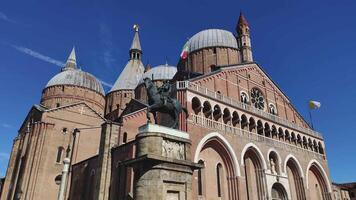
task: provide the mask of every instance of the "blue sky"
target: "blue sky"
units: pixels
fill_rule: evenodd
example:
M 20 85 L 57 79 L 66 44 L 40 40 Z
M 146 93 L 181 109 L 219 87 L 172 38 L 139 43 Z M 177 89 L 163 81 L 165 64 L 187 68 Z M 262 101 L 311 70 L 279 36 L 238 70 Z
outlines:
M 308 119 L 307 100 L 312 99 L 322 101 L 322 106 L 320 110 L 313 111 L 314 125 L 325 137 L 329 166 L 333 181 L 339 182 L 356 181 L 356 174 L 354 170 L 356 165 L 356 125 L 355 121 L 356 103 L 355 77 L 356 73 L 356 50 L 355 46 L 356 26 L 356 2 L 351 0 L 330 1 L 283 0 L 267 1 L 248 0 L 216 1 L 206 0 L 152 1 L 119 1 L 55 0 L 51 1 L 31 0 L 22 1 L 14 0 L 1 0 L 0 5 L 0 90 L 2 95 L 0 99 L 0 176 L 4 176 L 13 140 L 22 121 L 33 104 L 39 103 L 41 92 L 49 79 L 60 71 L 58 64 L 65 61 L 73 45 L 77 48 L 77 59 L 82 69 L 91 73 L 108 84 L 113 84 L 128 59 L 128 50 L 133 36 L 132 25 L 137 22 L 141 27 L 140 34 L 143 51 L 143 62 L 153 65 L 164 64 L 167 58 L 169 64 L 176 65 L 182 47 L 187 39 L 200 30 L 208 28 L 220 28 L 233 31 L 241 9 L 250 23 L 254 58 L 284 91 L 289 97 L 302 115 Z

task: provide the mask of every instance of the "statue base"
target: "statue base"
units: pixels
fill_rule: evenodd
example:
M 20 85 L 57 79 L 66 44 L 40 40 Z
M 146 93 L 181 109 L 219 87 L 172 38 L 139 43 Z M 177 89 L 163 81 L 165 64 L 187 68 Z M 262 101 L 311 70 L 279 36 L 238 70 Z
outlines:
M 168 199 L 175 200 L 191 200 L 192 184 L 192 176 L 194 169 L 200 168 L 201 166 L 192 162 L 190 149 L 191 143 L 189 139 L 189 134 L 181 131 L 153 124 L 147 124 L 139 128 L 139 132 L 136 138 L 136 157 L 128 163 L 133 168 L 135 173 L 134 190 L 134 200 L 146 200 L 150 199 L 155 200 L 164 200 Z

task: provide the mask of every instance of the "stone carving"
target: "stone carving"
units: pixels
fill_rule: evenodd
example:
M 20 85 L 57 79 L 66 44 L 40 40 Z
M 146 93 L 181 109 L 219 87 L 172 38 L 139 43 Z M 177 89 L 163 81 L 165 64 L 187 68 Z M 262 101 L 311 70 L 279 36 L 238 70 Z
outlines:
M 175 159 L 183 160 L 185 159 L 185 155 L 184 150 L 185 150 L 184 145 L 184 143 L 172 142 L 174 141 L 167 140 L 163 140 L 162 143 L 162 156 Z
M 273 159 L 271 157 L 270 161 L 271 171 L 272 174 L 276 174 L 276 166 L 274 165 L 276 165 Z

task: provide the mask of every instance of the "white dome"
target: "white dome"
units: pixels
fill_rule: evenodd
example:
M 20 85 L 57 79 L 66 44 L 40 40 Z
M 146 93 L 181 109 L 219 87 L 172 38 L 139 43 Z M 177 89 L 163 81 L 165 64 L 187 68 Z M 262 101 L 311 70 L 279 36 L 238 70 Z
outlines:
M 60 85 L 70 85 L 84 87 L 95 91 L 103 95 L 105 95 L 105 93 L 101 83 L 92 75 L 86 72 L 76 69 L 70 69 L 72 70 L 67 70 L 63 71 L 56 75 L 47 83 L 46 88 L 51 86 Z
M 163 65 L 159 65 L 151 69 L 144 73 L 140 82 L 141 83 L 142 83 L 144 78 L 149 78 L 152 80 L 170 80 L 173 78 L 177 71 L 177 69 L 175 66 L 171 66 L 167 64 Z
M 219 29 L 208 29 L 199 32 L 192 37 L 189 41 L 189 50 L 190 52 L 204 48 L 209 47 L 227 47 L 236 49 L 238 48 L 237 41 L 234 35 L 230 32 L 225 30 Z

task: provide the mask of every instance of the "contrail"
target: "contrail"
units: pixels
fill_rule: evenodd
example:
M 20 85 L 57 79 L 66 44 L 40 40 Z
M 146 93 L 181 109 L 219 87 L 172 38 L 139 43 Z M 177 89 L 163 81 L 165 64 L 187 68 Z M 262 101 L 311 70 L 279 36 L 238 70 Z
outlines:
M 21 52 L 26 54 L 43 61 L 46 62 L 56 65 L 60 67 L 61 67 L 65 64 L 63 62 L 56 60 L 50 57 L 44 55 L 38 52 L 37 52 L 25 47 L 13 45 L 10 46 L 17 50 Z
M 33 57 L 48 63 L 50 63 L 60 67 L 62 67 L 66 64 L 62 62 L 45 55 L 44 55 L 40 53 L 25 47 L 14 45 L 9 45 L 18 51 Z M 103 85 L 108 87 L 112 87 L 113 85 L 102 80 L 98 79 Z
M 102 80 L 98 79 L 103 85 L 111 88 L 112 86 L 113 88 L 113 85 Z
M 12 19 L 11 19 L 4 13 L 0 11 L 0 19 L 8 22 L 15 23 L 16 23 L 16 21 Z

